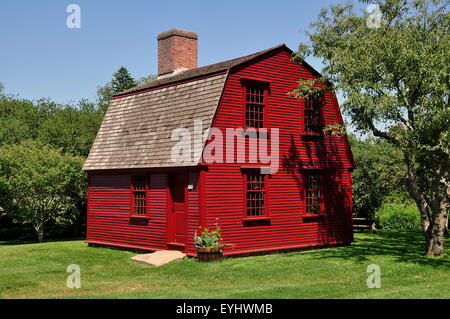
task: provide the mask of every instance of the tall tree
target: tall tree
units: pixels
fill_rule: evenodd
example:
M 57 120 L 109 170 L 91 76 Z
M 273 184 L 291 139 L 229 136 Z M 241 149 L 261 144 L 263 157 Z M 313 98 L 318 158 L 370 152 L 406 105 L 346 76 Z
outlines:
M 99 105 L 106 109 L 110 102 L 113 95 L 125 90 L 129 89 L 139 84 L 140 84 L 141 80 L 136 81 L 131 75 L 128 70 L 128 69 L 122 66 L 113 74 L 112 80 L 104 86 L 98 86 L 97 91 L 98 101 Z
M 450 53 L 448 0 L 369 0 L 378 5 L 371 13 L 356 13 L 353 4 L 338 5 L 322 10 L 316 22 L 312 23 L 309 35 L 310 43 L 301 44 L 293 57 L 301 61 L 311 54 L 323 59 L 323 76 L 313 81 L 300 81 L 297 89 L 292 93 L 299 98 L 320 93 L 324 90 L 318 83 L 333 83 L 335 89 L 342 91 L 346 99 L 342 105 L 357 129 L 367 132 L 394 145 L 400 150 L 405 168 L 405 178 L 408 191 L 418 206 L 425 240 L 425 254 L 431 256 L 440 256 L 444 254 L 445 231 L 450 203 L 450 163 L 449 156 L 450 134 Z M 362 0 L 362 4 L 368 4 L 368 0 Z
M 132 77 L 128 70 L 122 66 L 113 74 L 112 80 L 103 86 L 99 86 L 97 89 L 97 101 L 101 108 L 106 111 L 107 107 L 111 101 L 112 96 L 120 92 L 131 88 L 138 85 L 154 80 L 157 76 L 151 74 L 147 76 L 142 77 L 136 80 Z
M 135 86 L 136 84 L 135 80 L 134 79 L 130 74 L 127 68 L 126 68 L 122 66 L 118 69 L 118 71 L 114 73 L 113 78 L 111 83 L 112 85 L 113 92 L 114 94 L 131 88 Z

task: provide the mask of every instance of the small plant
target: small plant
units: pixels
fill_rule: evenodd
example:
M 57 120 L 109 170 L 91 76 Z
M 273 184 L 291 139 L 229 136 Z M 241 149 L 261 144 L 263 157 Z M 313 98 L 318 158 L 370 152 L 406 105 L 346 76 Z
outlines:
M 220 232 L 221 230 L 217 223 L 215 230 L 211 230 L 206 227 L 202 229 L 200 225 L 199 230 L 200 231 L 196 231 L 195 234 L 194 239 L 194 243 L 196 247 L 217 247 L 222 248 L 222 238 Z

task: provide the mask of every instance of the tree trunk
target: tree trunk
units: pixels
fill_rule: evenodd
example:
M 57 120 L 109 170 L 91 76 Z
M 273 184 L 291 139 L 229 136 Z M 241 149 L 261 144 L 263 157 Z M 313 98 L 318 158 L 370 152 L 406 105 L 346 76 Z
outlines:
M 442 205 L 439 211 L 435 212 L 435 217 L 434 221 L 433 226 L 430 230 L 430 234 L 429 238 L 426 238 L 426 245 L 427 243 L 426 252 L 426 256 L 433 256 L 440 257 L 444 256 L 445 231 L 446 227 L 447 220 L 447 216 L 448 212 L 446 206 Z
M 421 222 L 425 240 L 425 252 L 426 256 L 433 256 L 440 257 L 444 255 L 445 232 L 448 214 L 448 207 L 450 187 L 447 190 L 443 200 L 437 207 L 430 207 L 425 199 L 423 194 L 417 184 L 416 177 L 416 173 L 414 168 L 408 160 L 407 162 L 408 170 L 406 178 L 408 191 L 415 201 L 419 210 L 421 217 Z
M 41 244 L 44 240 L 44 223 L 40 222 L 35 222 L 37 223 L 33 223 L 33 226 L 37 233 L 38 239 L 38 240 Z
M 43 227 L 39 229 L 38 232 L 38 240 L 41 244 L 44 240 L 44 231 Z
M 445 229 L 444 234 L 445 236 L 449 235 L 449 217 L 447 213 L 446 223 L 445 224 Z
M 442 257 L 444 255 L 445 232 L 447 227 L 448 213 L 448 194 L 450 186 L 446 194 L 440 204 L 433 212 L 434 220 L 433 218 L 432 228 L 430 229 L 431 237 L 427 242 L 426 255 L 429 256 Z

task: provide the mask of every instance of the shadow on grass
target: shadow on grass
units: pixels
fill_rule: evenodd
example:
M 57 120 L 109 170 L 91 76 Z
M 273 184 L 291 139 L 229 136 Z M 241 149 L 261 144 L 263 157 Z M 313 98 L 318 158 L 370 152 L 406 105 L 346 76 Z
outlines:
M 376 233 L 363 233 L 355 234 L 355 242 L 348 246 L 331 249 L 312 251 L 308 253 L 315 258 L 343 258 L 360 262 L 367 262 L 371 257 L 381 256 L 392 257 L 397 262 L 402 262 L 415 263 L 428 266 L 450 268 L 450 258 L 447 256 L 442 258 L 424 257 L 424 240 L 423 236 L 420 232 L 396 231 L 380 231 Z M 447 243 L 450 242 L 449 238 L 447 238 Z

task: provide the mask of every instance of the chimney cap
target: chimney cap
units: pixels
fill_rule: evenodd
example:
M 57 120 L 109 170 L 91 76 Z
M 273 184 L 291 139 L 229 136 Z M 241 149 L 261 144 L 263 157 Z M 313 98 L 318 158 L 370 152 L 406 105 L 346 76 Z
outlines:
M 183 30 L 175 28 L 172 28 L 172 29 L 165 31 L 161 32 L 157 37 L 157 40 L 161 40 L 175 35 L 178 36 L 194 39 L 198 40 L 198 36 L 197 33 L 190 31 Z

